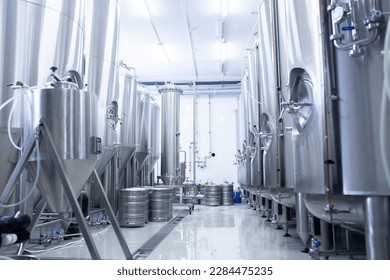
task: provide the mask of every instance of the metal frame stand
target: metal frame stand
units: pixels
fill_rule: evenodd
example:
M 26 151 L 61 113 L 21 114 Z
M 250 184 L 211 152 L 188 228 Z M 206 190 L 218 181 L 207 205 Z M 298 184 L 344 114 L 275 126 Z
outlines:
M 80 206 L 77 201 L 77 198 L 73 191 L 73 189 L 65 169 L 64 165 L 54 144 L 53 139 L 47 126 L 43 118 L 37 127 L 34 135 L 32 135 L 27 144 L 25 149 L 7 183 L 0 198 L 0 201 L 7 201 L 12 193 L 12 188 L 18 180 L 21 173 L 26 166 L 28 160 L 36 144 L 36 139 L 42 137 L 48 140 L 49 151 L 56 170 L 59 176 L 67 198 L 73 211 L 84 239 L 91 255 L 92 259 L 101 259 L 97 249 L 88 228 L 88 225 L 85 219 Z M 118 224 L 114 213 L 105 193 L 96 170 L 91 173 L 91 178 L 94 182 L 98 193 L 101 197 L 103 205 L 105 208 L 123 252 L 127 260 L 132 260 L 133 258 Z M 40 207 L 39 211 L 34 218 L 35 222 L 43 211 L 43 207 Z

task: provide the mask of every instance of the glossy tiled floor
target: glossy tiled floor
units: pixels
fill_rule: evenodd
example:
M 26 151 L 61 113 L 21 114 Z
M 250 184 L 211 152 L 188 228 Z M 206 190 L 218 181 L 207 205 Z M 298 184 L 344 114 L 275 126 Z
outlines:
M 293 237 L 283 237 L 284 232 L 276 229 L 251 208 L 245 204 L 236 204 L 232 206 L 209 207 L 197 204 L 192 214 L 185 217 L 148 257 L 147 259 L 156 260 L 240 260 L 268 260 L 288 259 L 302 260 L 309 259 L 308 255 L 300 252 L 304 247 L 294 230 L 289 231 Z M 84 242 L 75 238 L 69 246 L 65 242 L 45 248 L 34 246 L 29 248 L 31 253 L 43 259 L 90 259 L 90 254 Z M 112 227 L 102 228 L 93 228 L 94 239 L 100 255 L 102 259 L 125 259 Z M 151 222 L 140 228 L 121 228 L 132 253 L 137 249 L 166 223 Z M 175 206 L 173 215 L 181 209 L 188 209 L 181 206 Z

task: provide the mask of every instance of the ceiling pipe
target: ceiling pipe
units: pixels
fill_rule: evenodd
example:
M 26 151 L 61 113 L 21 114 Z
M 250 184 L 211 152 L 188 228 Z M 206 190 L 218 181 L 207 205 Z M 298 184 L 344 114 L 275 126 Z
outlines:
M 197 89 L 196 92 L 197 95 L 209 95 L 228 96 L 237 96 L 241 94 L 241 88 L 236 88 L 238 89 Z M 193 94 L 193 90 L 183 90 L 183 95 L 189 95 Z
M 187 86 L 191 87 L 196 86 L 194 87 L 201 86 L 219 86 L 223 87 L 228 86 L 235 86 L 240 87 L 241 85 L 241 80 L 221 81 L 176 81 L 175 79 L 174 84 L 178 86 Z M 162 86 L 163 86 L 168 82 L 164 81 L 140 81 L 139 83 L 146 86 L 157 86 L 155 87 Z
M 187 7 L 185 1 L 186 0 L 182 0 L 181 2 L 182 4 L 182 9 L 185 20 L 188 38 L 190 45 L 191 56 L 194 70 L 196 80 L 198 77 L 198 71 L 195 57 L 194 42 L 193 44 L 192 31 L 193 30 L 190 26 Z
M 224 96 L 237 97 L 241 94 L 241 88 L 231 88 L 229 89 L 186 89 L 188 90 L 184 89 L 183 88 L 182 95 L 193 95 L 195 91 L 197 96 L 206 95 Z M 148 90 L 148 93 L 152 95 L 159 95 L 158 90 Z

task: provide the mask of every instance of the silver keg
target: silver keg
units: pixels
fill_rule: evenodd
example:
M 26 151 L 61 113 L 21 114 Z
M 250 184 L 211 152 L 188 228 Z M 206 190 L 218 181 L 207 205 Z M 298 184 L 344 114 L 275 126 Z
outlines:
M 199 204 L 199 199 L 196 197 L 199 193 L 199 185 L 187 185 L 185 188 L 185 194 L 188 196 L 194 198 L 191 201 L 195 204 Z
M 119 190 L 119 208 L 118 215 L 119 225 L 122 227 L 140 227 L 144 226 L 146 218 L 145 217 L 146 200 L 147 190 L 144 188 L 127 188 Z
M 149 220 L 149 206 L 150 208 L 149 203 L 150 191 L 150 187 L 145 187 L 146 191 L 146 195 L 145 212 L 145 222 L 146 224 Z
M 199 190 L 199 186 L 197 185 L 187 185 L 185 189 L 185 193 L 190 196 L 196 196 L 198 194 Z
M 220 206 L 221 204 L 221 194 L 222 196 L 221 187 L 218 185 L 208 185 L 206 189 L 206 205 L 211 206 Z
M 150 188 L 149 197 L 149 221 L 155 222 L 159 222 L 168 221 L 172 218 L 173 214 L 173 199 L 172 188 L 157 187 L 153 187 L 155 188 Z
M 199 185 L 199 194 L 204 196 L 200 198 L 200 204 L 202 205 L 206 205 L 206 194 L 207 186 L 205 185 Z
M 233 200 L 233 184 L 229 183 L 225 184 L 223 184 L 221 185 L 222 199 L 222 205 L 226 206 L 235 204 L 234 203 Z

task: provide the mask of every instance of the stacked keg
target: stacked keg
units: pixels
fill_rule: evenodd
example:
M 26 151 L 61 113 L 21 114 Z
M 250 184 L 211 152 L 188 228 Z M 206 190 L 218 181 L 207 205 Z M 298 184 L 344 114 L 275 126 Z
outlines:
M 150 193 L 150 187 L 145 187 L 146 191 L 146 197 L 145 214 L 145 222 L 146 224 L 149 220 L 149 211 L 150 205 L 149 201 L 150 197 L 149 199 Z
M 187 185 L 185 189 L 185 194 L 188 196 L 193 198 L 192 200 L 194 204 L 198 204 L 199 203 L 199 199 L 195 196 L 197 196 L 199 192 L 199 185 Z
M 172 189 L 163 187 L 154 187 L 150 188 L 149 197 L 149 221 L 155 222 L 159 222 L 168 221 L 172 218 L 173 214 L 173 200 Z
M 199 186 L 197 185 L 189 185 L 187 186 L 186 187 L 186 194 L 190 196 L 195 196 L 197 195 L 199 190 Z
M 206 194 L 207 186 L 205 185 L 199 185 L 199 194 L 204 196 L 200 198 L 200 204 L 202 205 L 206 205 Z
M 147 194 L 147 190 L 144 188 L 126 188 L 119 191 L 119 205 L 118 215 L 119 225 L 122 227 L 140 227 L 144 226 L 146 218 L 145 219 L 145 214 Z
M 222 199 L 222 205 L 227 206 L 232 205 L 234 204 L 233 199 L 233 184 L 231 183 L 225 183 L 221 185 Z
M 221 187 L 218 185 L 207 185 L 206 191 L 205 200 L 207 206 L 220 206 L 221 204 L 221 198 L 222 194 Z

